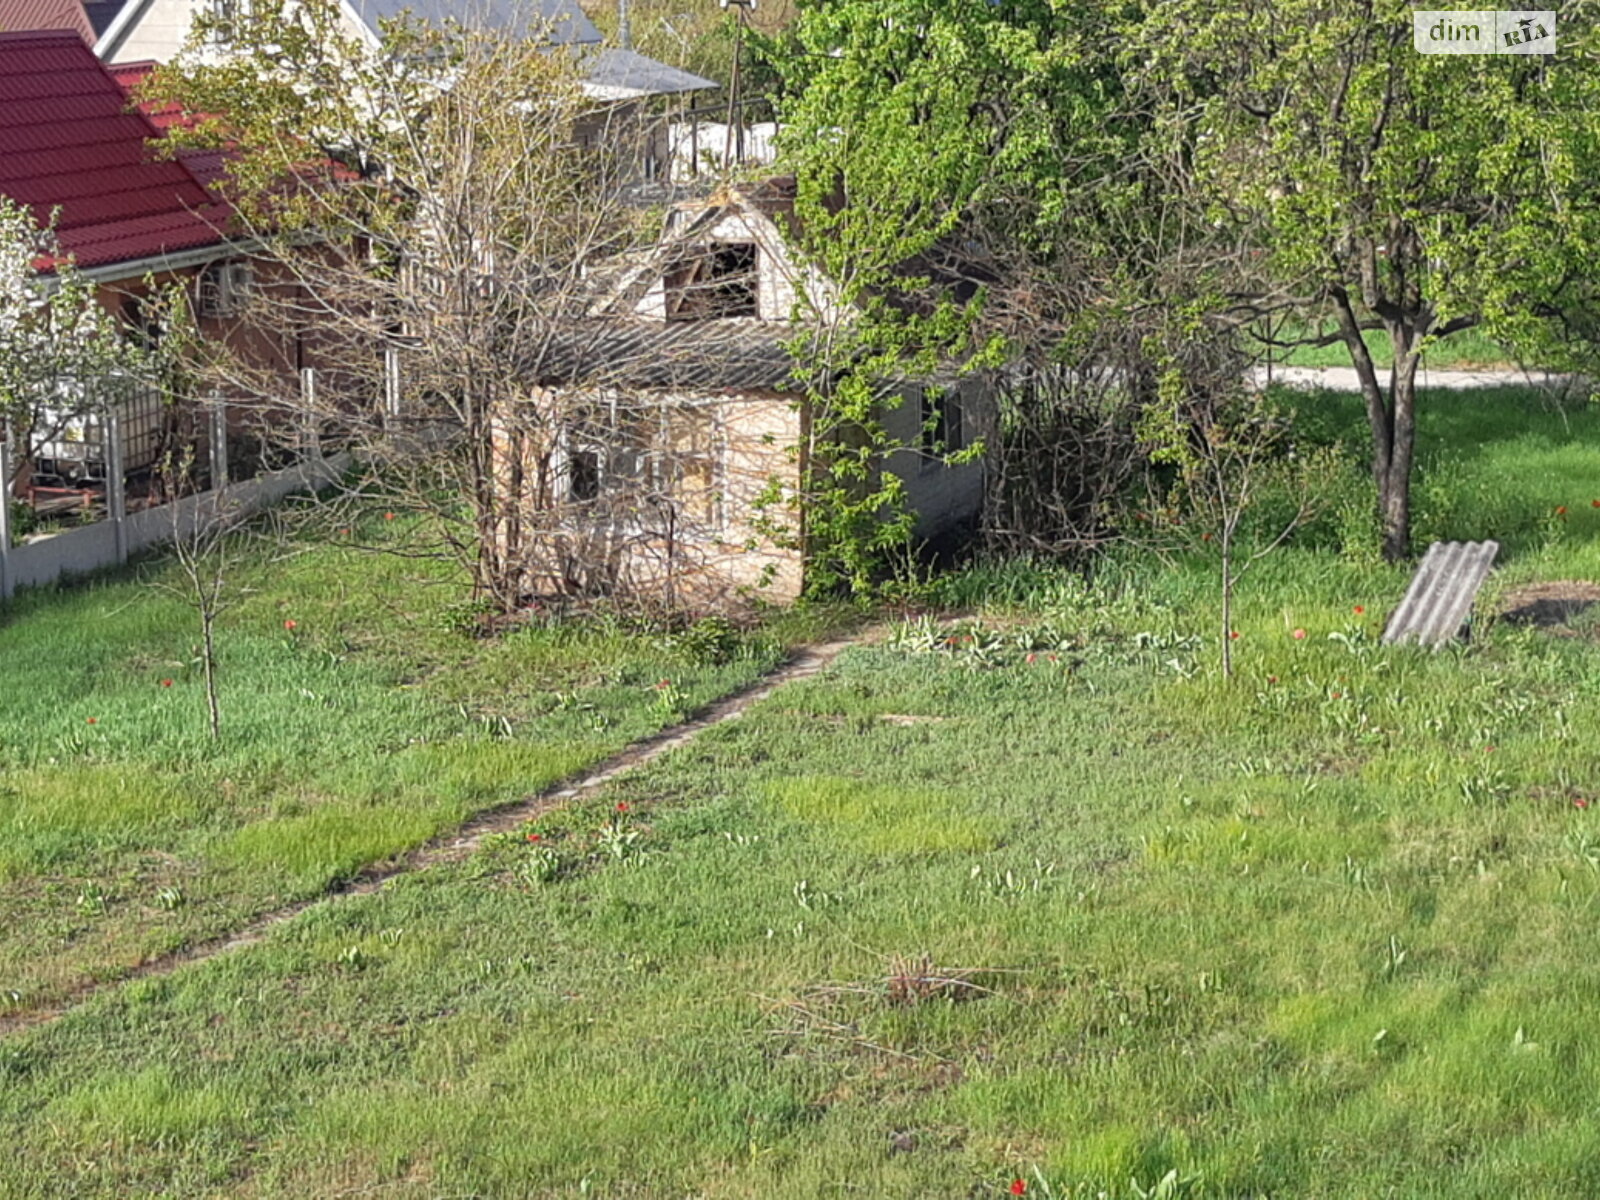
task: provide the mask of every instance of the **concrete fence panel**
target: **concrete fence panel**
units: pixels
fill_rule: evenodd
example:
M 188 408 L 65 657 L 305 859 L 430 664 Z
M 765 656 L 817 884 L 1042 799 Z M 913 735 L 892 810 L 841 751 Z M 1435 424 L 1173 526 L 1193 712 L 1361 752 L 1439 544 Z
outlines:
M 0 543 L 0 597 L 9 596 L 20 588 L 48 586 L 68 576 L 84 574 L 123 563 L 129 554 L 194 534 L 197 522 L 210 522 L 229 515 L 247 515 L 262 511 L 294 493 L 320 489 L 338 478 L 350 465 L 350 455 L 342 454 L 297 465 L 227 486 L 225 492 L 209 491 L 119 517 L 113 504 L 113 517 L 19 546 L 7 547 Z

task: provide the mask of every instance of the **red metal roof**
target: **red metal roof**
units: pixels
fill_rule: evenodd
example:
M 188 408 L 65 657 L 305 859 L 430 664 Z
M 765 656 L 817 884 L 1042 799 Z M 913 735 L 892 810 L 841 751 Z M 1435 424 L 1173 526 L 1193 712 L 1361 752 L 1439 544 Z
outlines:
M 225 180 L 226 172 L 226 155 L 222 150 L 182 149 L 177 155 L 190 169 L 200 183 L 209 188 Z M 175 127 L 193 127 L 197 120 L 173 103 L 156 104 L 135 100 L 137 106 L 163 134 Z M 158 65 L 154 60 L 141 60 L 118 64 L 107 64 L 107 68 L 127 96 L 132 100 L 135 90 Z
M 92 46 L 96 40 L 96 35 L 80 0 L 0 0 L 0 31 L 72 30 L 87 44 Z
M 62 250 L 84 268 L 129 261 L 222 242 L 230 209 L 206 188 L 188 161 L 162 158 L 146 141 L 161 135 L 149 116 L 130 108 L 122 85 L 75 33 L 56 31 L 0 33 L 0 194 L 29 206 L 41 223 L 58 207 L 57 233 Z

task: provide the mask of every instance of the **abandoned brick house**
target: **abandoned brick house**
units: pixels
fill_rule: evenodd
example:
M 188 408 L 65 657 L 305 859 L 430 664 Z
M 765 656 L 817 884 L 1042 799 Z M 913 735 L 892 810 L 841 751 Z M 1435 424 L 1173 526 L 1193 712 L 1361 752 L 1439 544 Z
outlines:
M 531 594 L 574 590 L 627 592 L 710 607 L 761 598 L 779 603 L 797 597 L 806 580 L 805 515 L 796 501 L 813 437 L 813 418 L 793 377 L 796 308 L 841 316 L 830 281 L 798 259 L 786 234 L 794 220 L 794 181 L 779 178 L 675 206 L 655 251 L 607 277 L 586 317 L 529 371 L 530 393 L 518 407 L 548 415 L 543 424 L 507 420 L 500 437 L 504 485 L 521 498 L 517 530 Z M 912 380 L 884 386 L 881 420 L 894 448 L 876 467 L 902 479 L 918 540 L 958 537 L 976 521 L 983 504 L 986 464 L 982 459 L 949 465 L 944 456 L 982 438 L 993 444 L 994 402 L 989 379 L 977 375 L 941 386 Z

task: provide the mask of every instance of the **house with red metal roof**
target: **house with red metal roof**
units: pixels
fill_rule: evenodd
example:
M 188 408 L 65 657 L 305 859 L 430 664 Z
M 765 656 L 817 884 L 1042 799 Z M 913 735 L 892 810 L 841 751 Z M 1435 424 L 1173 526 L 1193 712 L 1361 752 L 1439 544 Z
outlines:
M 163 134 L 154 119 L 131 103 L 125 88 L 77 32 L 65 30 L 0 33 L 0 195 L 29 210 L 42 228 L 53 223 L 59 260 L 70 259 L 81 274 L 99 285 L 101 303 L 127 320 L 131 336 L 150 337 L 147 300 L 152 288 L 178 282 L 188 291 L 201 336 L 232 341 L 237 322 L 232 319 L 253 281 L 246 246 L 230 236 L 231 206 L 208 186 L 214 165 L 210 159 L 162 154 L 155 144 Z M 158 426 L 174 418 L 156 388 L 146 388 L 123 418 L 125 466 L 132 471 L 153 464 L 162 449 Z M 55 473 L 63 453 L 35 453 L 45 474 Z M 56 262 L 40 261 L 41 275 L 51 275 Z
M 161 133 L 150 117 L 130 104 L 125 89 L 75 32 L 63 30 L 0 33 L 0 194 L 30 208 L 43 226 L 53 211 L 61 251 L 94 279 L 115 283 L 202 266 L 233 253 L 228 239 L 229 206 L 208 188 L 185 157 L 162 156 L 151 144 Z

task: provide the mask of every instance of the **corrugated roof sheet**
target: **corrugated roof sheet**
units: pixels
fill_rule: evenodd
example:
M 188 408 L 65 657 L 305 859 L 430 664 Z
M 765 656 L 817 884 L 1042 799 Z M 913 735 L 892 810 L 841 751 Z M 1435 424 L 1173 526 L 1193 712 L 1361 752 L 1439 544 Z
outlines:
M 1436 649 L 1455 638 L 1470 615 L 1473 604 L 1498 552 L 1499 546 L 1495 541 L 1476 542 L 1436 542 L 1431 545 L 1419 566 L 1400 605 L 1390 617 L 1382 638 L 1385 644 L 1401 644 L 1410 641 Z
M 378 32 L 379 22 L 405 13 L 425 23 L 442 26 L 452 21 L 464 26 L 501 29 L 519 36 L 535 35 L 556 45 L 597 44 L 603 39 L 575 0 L 352 0 L 352 5 L 374 31 Z
M 146 143 L 160 134 L 147 115 L 127 109 L 128 100 L 120 84 L 76 34 L 58 32 L 0 33 L 0 194 L 30 207 L 42 224 L 59 207 L 56 229 L 62 251 L 87 268 L 223 242 L 230 209 L 205 187 L 187 161 L 162 159 Z
M 718 88 L 717 83 L 627 49 L 602 48 L 585 51 L 578 63 L 585 84 L 604 99 L 625 99 L 644 96 L 678 94 Z
M 0 32 L 70 30 L 91 46 L 97 38 L 81 0 L 0 0 Z
M 224 180 L 226 156 L 222 150 L 184 148 L 177 151 L 177 156 L 203 186 L 210 188 Z M 158 104 L 136 102 L 138 108 L 162 134 L 178 126 L 192 127 L 196 119 L 174 104 Z M 135 90 L 158 65 L 154 60 L 140 60 L 107 65 L 107 69 L 127 96 L 132 99 Z
M 787 325 L 741 319 L 679 321 L 592 319 L 551 330 L 528 357 L 527 372 L 531 381 L 545 386 L 620 387 L 699 391 L 789 391 L 793 361 L 785 345 L 795 334 Z

